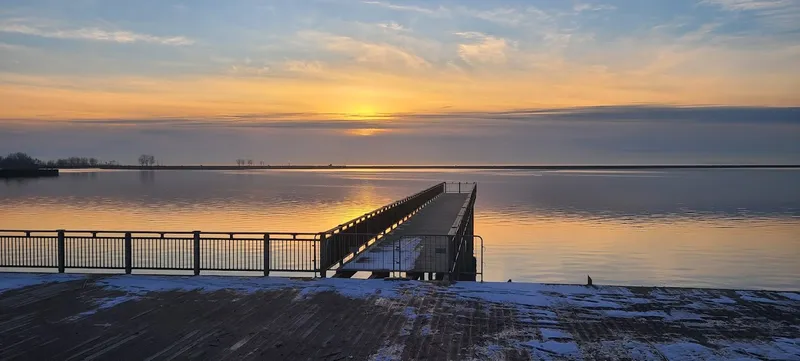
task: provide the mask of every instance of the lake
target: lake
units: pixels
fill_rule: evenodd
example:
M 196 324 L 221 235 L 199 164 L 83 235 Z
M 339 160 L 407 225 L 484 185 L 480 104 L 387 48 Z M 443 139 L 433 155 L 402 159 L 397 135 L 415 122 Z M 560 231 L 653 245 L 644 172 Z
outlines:
M 445 170 L 217 171 L 62 171 L 61 177 L 48 179 L 7 180 L 0 183 L 0 229 L 57 229 L 191 231 L 319 232 L 442 181 L 478 181 L 475 233 L 485 238 L 485 280 L 560 283 L 584 283 L 588 274 L 599 284 L 800 290 L 800 179 L 800 169 L 762 170 L 580 171 L 449 171 Z

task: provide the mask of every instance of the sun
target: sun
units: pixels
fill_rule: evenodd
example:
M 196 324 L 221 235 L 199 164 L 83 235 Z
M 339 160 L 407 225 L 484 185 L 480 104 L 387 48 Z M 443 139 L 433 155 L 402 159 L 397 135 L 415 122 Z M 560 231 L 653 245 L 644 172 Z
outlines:
M 366 120 L 381 120 L 390 118 L 389 115 L 379 110 L 378 107 L 371 105 L 359 105 L 349 109 L 349 110 L 344 113 L 345 118 L 349 119 Z

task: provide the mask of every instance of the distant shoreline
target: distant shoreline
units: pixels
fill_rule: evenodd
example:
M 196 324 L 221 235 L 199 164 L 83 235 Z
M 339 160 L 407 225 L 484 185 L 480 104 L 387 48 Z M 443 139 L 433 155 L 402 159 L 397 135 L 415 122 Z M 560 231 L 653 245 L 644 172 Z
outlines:
M 0 178 L 27 178 L 50 177 L 58 177 L 59 173 L 59 169 L 49 168 L 41 168 L 19 169 L 0 169 Z
M 192 165 L 164 166 L 136 166 L 132 165 L 87 167 L 78 167 L 74 168 L 64 167 L 59 169 L 94 169 L 117 170 L 434 170 L 438 169 L 447 170 L 540 170 L 544 171 L 551 170 L 658 170 L 681 169 L 800 169 L 800 165 L 789 164 L 743 165 L 738 165 L 450 165 L 354 165 L 350 166 L 332 165 L 310 165 L 256 166 L 214 166 Z

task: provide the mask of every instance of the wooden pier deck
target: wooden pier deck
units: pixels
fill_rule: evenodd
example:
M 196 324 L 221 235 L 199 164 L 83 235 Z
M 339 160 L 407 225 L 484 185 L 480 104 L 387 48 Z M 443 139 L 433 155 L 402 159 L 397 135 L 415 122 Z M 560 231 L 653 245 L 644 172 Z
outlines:
M 452 265 L 447 253 L 449 240 L 447 236 L 458 222 L 458 217 L 470 195 L 469 193 L 445 193 L 440 195 L 416 214 L 349 262 L 345 263 L 340 269 L 344 271 L 372 271 L 427 272 L 442 272 Z M 408 257 L 402 253 L 398 254 L 398 250 L 409 253 Z
M 800 360 L 800 293 L 695 289 L 459 282 L 453 285 L 414 281 L 325 279 L 305 280 L 201 276 L 191 277 L 134 275 L 90 276 L 70 274 L 0 274 L 0 360 L 160 360 L 185 359 L 232 360 L 669 360 Z

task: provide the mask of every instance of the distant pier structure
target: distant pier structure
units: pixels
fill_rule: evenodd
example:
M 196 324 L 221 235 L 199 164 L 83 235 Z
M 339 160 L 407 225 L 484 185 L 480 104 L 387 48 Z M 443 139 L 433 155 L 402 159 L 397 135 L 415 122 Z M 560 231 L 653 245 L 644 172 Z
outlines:
M 31 270 L 50 268 L 58 271 L 95 269 L 106 270 L 123 270 L 129 274 L 137 270 L 160 271 L 187 271 L 199 276 L 202 271 L 261 272 L 266 276 L 273 272 L 300 272 L 322 277 L 350 278 L 358 272 L 369 272 L 371 278 L 404 277 L 415 279 L 425 279 L 474 281 L 483 277 L 482 262 L 483 239 L 474 233 L 474 219 L 477 184 L 442 182 L 344 223 L 327 231 L 314 233 L 288 232 L 124 231 L 80 230 L 0 230 L 0 269 Z

